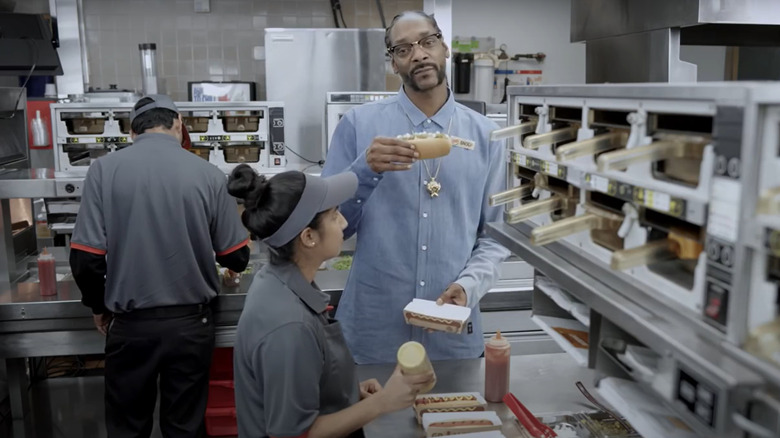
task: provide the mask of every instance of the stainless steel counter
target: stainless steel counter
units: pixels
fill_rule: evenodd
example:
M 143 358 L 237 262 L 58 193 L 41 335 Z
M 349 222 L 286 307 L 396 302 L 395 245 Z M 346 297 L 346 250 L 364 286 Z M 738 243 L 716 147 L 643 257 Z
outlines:
M 22 430 L 13 431 L 0 427 L 0 436 L 11 438 L 37 437 L 56 438 L 86 437 L 93 438 L 106 438 L 103 416 L 103 394 L 104 388 L 102 376 L 50 379 L 34 385 L 31 390 L 33 415 L 28 416 L 28 428 L 26 436 Z M 511 390 L 533 413 L 538 414 L 565 411 L 584 411 L 592 408 L 576 389 L 574 383 L 579 379 L 592 391 L 593 371 L 577 367 L 566 354 L 547 354 L 512 358 L 511 367 Z M 437 386 L 432 392 L 470 391 L 483 392 L 483 360 L 470 360 L 433 362 L 438 378 Z M 380 418 L 364 428 L 367 438 L 405 438 L 424 437 L 423 432 L 414 419 L 413 410 L 409 408 Z M 495 410 L 504 422 L 504 432 L 507 438 L 518 437 L 516 423 L 512 415 L 503 404 L 491 404 L 490 409 Z M 383 383 L 391 373 L 392 365 L 358 366 L 358 374 L 361 379 L 375 377 Z M 155 425 L 151 438 L 162 438 L 159 428 Z
M 57 296 L 40 296 L 39 284 L 34 282 L 22 282 L 12 285 L 10 289 L 0 290 L 0 358 L 17 358 L 43 356 L 102 353 L 105 340 L 94 329 L 90 310 L 81 304 L 81 293 L 73 280 L 57 282 Z M 233 344 L 234 330 L 243 307 L 247 291 L 252 279 L 247 277 L 239 287 L 223 289 L 213 303 L 215 321 L 218 327 L 217 346 L 229 346 Z M 316 278 L 322 289 L 336 295 L 332 301 L 337 301 L 343 287 L 345 272 L 323 271 Z
M 38 283 L 33 281 L 18 282 L 5 289 L 0 288 L 0 358 L 14 358 L 59 355 L 102 353 L 104 340 L 94 329 L 90 310 L 81 304 L 81 294 L 72 278 L 57 282 L 57 296 L 40 296 Z M 234 327 L 238 320 L 253 276 L 243 276 L 238 287 L 223 287 L 213 304 L 218 331 L 217 346 L 232 346 Z M 532 280 L 529 275 L 528 281 L 502 281 L 479 302 L 482 311 L 530 311 Z M 331 295 L 331 304 L 337 306 L 349 271 L 322 270 L 317 273 L 315 280 L 321 289 Z M 252 264 L 256 272 L 262 265 L 262 261 L 254 260 Z M 66 264 L 60 261 L 57 272 L 68 270 Z M 521 327 L 523 331 L 531 328 Z
M 90 310 L 81 304 L 81 294 L 73 280 L 65 280 L 57 283 L 57 295 L 49 297 L 41 296 L 37 282 L 19 282 L 4 290 L 0 289 L 0 359 L 5 359 L 8 376 L 8 384 L 15 430 L 23 429 L 22 419 L 29 410 L 29 402 L 25 389 L 28 381 L 24 359 L 30 357 L 95 354 L 103 354 L 105 339 L 94 328 Z M 502 284 L 486 296 L 481 303 L 487 310 L 510 309 L 512 312 L 485 312 L 496 314 L 512 314 L 510 319 L 513 324 L 520 327 L 513 348 L 513 354 L 547 353 L 558 350 L 557 346 L 533 326 L 528 317 L 531 295 L 530 284 Z M 217 325 L 217 347 L 233 346 L 236 327 L 252 277 L 246 276 L 238 287 L 223 289 L 214 302 L 214 318 Z M 315 280 L 321 289 L 331 294 L 331 302 L 337 305 L 346 279 L 347 271 L 326 270 L 318 272 Z
M 579 392 L 575 386 L 576 381 L 582 381 L 591 393 L 595 395 L 594 385 L 595 371 L 580 367 L 565 353 L 511 357 L 510 390 L 535 415 L 564 412 L 577 412 L 596 409 Z M 434 368 L 437 375 L 437 385 L 431 392 L 435 393 L 458 392 L 477 392 L 484 393 L 484 359 L 433 362 Z M 364 428 L 366 438 L 409 438 L 426 436 L 416 421 L 413 410 L 410 408 L 381 417 Z M 507 438 L 518 437 L 519 431 L 515 417 L 503 403 L 489 403 L 489 410 L 495 410 L 504 423 L 502 431 Z M 376 378 L 381 382 L 386 381 L 393 369 L 393 364 L 358 366 L 358 374 L 361 381 L 370 378 Z

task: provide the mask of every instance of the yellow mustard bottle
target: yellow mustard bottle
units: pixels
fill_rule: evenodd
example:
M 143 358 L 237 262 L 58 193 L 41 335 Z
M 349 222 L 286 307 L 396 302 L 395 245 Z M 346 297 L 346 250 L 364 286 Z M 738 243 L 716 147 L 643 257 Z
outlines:
M 423 345 L 414 341 L 410 341 L 403 344 L 399 349 L 397 353 L 397 361 L 401 368 L 403 374 L 407 375 L 422 374 L 433 370 L 433 368 L 426 351 Z M 421 389 L 420 393 L 427 393 L 435 386 L 436 378 L 427 386 Z

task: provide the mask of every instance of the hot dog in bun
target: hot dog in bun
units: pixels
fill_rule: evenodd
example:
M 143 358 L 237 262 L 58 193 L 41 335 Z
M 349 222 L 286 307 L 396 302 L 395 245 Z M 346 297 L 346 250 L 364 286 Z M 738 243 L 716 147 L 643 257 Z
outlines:
M 448 135 L 440 133 L 416 133 L 398 136 L 399 139 L 406 141 L 414 145 L 419 155 L 419 159 L 431 159 L 449 155 L 452 145 L 452 140 Z

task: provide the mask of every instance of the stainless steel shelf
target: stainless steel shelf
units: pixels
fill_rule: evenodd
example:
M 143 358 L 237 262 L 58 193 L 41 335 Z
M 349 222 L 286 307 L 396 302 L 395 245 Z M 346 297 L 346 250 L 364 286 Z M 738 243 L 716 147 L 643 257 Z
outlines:
M 635 337 L 649 347 L 660 353 L 673 355 L 682 363 L 719 381 L 724 387 L 749 386 L 759 385 L 762 381 L 758 375 L 726 354 L 720 340 L 725 340 L 723 334 L 693 318 L 678 318 L 673 310 L 639 290 L 636 285 L 614 273 L 606 274 L 607 267 L 602 267 L 561 243 L 554 243 L 541 247 L 530 244 L 531 227 L 525 224 L 511 225 L 503 223 L 490 223 L 488 227 L 488 234 L 568 291 Z
M 28 169 L 0 171 L 0 199 L 6 199 L 23 198 L 27 199 L 36 198 L 72 198 L 81 196 L 81 187 L 86 175 L 86 168 L 81 172 L 57 172 L 49 168 L 38 168 L 34 169 Z M 298 170 L 310 173 L 315 170 L 302 165 L 290 165 L 284 168 L 263 168 L 259 173 L 269 176 L 291 170 Z
M 52 169 L 35 169 L 11 170 L 0 174 L 0 199 L 28 198 L 42 198 L 75 197 L 80 196 L 80 186 L 84 179 L 84 175 L 56 172 Z M 69 184 L 74 189 L 69 193 Z
M 50 225 L 50 229 L 54 232 L 58 234 L 72 234 L 75 228 L 75 223 L 54 223 Z
M 90 317 L 90 310 L 81 304 L 81 293 L 72 278 L 57 282 L 57 294 L 53 296 L 40 296 L 39 283 L 31 281 L 18 282 L 5 289 L 0 289 L 0 333 L 17 332 L 17 324 L 24 324 L 18 328 L 18 332 L 28 331 L 32 321 L 47 321 L 51 330 L 62 330 L 68 328 L 69 320 Z M 483 297 L 480 306 L 482 311 L 500 311 L 529 310 L 532 292 L 532 279 L 499 282 L 499 287 L 493 289 Z M 221 290 L 215 299 L 214 304 L 217 325 L 231 325 L 237 322 L 254 275 L 242 276 L 240 285 L 236 287 L 227 287 L 221 286 Z M 324 270 L 318 272 L 315 279 L 320 289 L 331 295 L 331 304 L 337 305 L 348 276 L 348 271 Z M 254 267 L 259 270 L 262 261 Z
M 559 85 L 536 86 L 514 85 L 507 87 L 507 95 L 518 96 L 536 96 L 546 98 L 563 96 L 573 98 L 611 98 L 632 99 L 697 100 L 729 104 L 736 102 L 743 101 L 750 96 L 752 91 L 761 86 L 759 82 L 752 82 L 740 83 L 741 87 L 724 87 L 722 82 L 710 82 L 706 83 L 700 83 L 693 87 L 688 84 L 665 83 L 649 84 L 644 83 L 639 86 L 635 84 L 628 85 L 618 84 Z

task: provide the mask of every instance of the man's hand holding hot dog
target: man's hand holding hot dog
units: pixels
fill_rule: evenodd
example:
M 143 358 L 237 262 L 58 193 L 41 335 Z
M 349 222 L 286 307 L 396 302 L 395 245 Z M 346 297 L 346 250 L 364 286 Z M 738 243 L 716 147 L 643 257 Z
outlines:
M 395 138 L 383 137 L 376 137 L 371 144 L 366 152 L 366 160 L 372 170 L 377 173 L 382 173 L 386 171 L 398 171 L 409 170 L 419 156 L 412 144 L 406 141 Z

